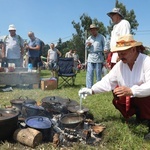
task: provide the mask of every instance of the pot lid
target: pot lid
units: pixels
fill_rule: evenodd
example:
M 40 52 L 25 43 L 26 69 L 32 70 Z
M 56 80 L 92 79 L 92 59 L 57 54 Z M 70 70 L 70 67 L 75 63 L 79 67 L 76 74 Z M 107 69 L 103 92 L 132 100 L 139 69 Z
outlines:
M 26 100 L 22 99 L 14 99 L 9 101 L 11 102 L 9 103 L 17 104 L 21 104 Z
M 0 109 L 0 121 L 2 121 L 13 118 L 19 115 L 19 112 L 14 110 Z
M 80 104 L 77 102 L 78 101 L 72 100 L 70 99 L 68 103 L 67 101 L 67 105 L 68 107 L 71 106 L 75 106 Z
M 34 116 L 27 118 L 25 121 L 25 123 L 30 127 L 38 129 L 46 129 L 51 128 L 52 124 L 51 120 L 47 117 L 39 116 Z
M 34 100 L 30 99 L 27 97 L 24 98 L 21 96 L 17 99 L 10 100 L 11 103 L 19 104 L 26 103 L 31 103 L 35 104 L 37 102 Z
M 69 125 L 79 123 L 83 121 L 85 117 L 83 114 L 81 115 L 74 113 L 70 113 L 68 114 L 67 114 L 62 117 L 61 116 L 60 122 L 63 124 L 69 124 L 67 125 L 71 124 Z
M 36 101 L 31 99 L 28 99 L 23 102 L 26 104 L 36 104 L 37 102 Z
M 41 100 L 42 102 L 51 103 L 59 103 L 63 105 L 67 105 L 65 104 L 71 100 L 69 99 L 65 99 L 58 96 L 49 96 L 47 97 L 46 97 Z
M 44 107 L 32 104 L 23 104 L 23 106 L 30 108 L 42 110 L 44 110 Z

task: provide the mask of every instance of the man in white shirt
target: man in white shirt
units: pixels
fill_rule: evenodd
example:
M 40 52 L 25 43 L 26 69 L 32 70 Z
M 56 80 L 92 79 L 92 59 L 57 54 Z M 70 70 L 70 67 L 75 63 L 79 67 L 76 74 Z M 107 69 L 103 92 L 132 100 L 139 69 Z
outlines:
M 110 12 L 106 14 L 111 18 L 111 19 L 114 24 L 113 29 L 111 32 L 110 47 L 111 50 L 115 45 L 117 40 L 118 40 L 119 36 L 122 36 L 126 34 L 129 34 L 131 29 L 130 24 L 127 20 L 125 20 L 123 15 L 121 13 L 119 8 L 115 8 Z M 117 63 L 118 59 L 118 54 L 114 52 L 112 55 L 111 60 L 111 68 Z
M 111 52 L 117 52 L 118 55 L 120 60 L 110 71 L 107 75 L 102 78 L 102 80 L 93 85 L 91 89 L 85 88 L 79 90 L 79 95 L 85 97 L 88 95 L 96 94 L 113 90 L 114 97 L 113 102 L 114 106 L 118 109 L 125 118 L 129 118 L 135 114 L 138 120 L 150 120 L 150 57 L 146 55 L 141 53 L 140 49 L 143 49 L 143 46 L 141 42 L 139 42 L 135 41 L 132 35 L 128 34 L 119 38 L 117 42 L 115 47 L 111 49 Z
M 5 61 L 7 61 L 7 63 L 15 63 L 16 68 L 17 67 L 21 67 L 23 66 L 23 62 L 24 46 L 24 41 L 20 36 L 16 34 L 16 29 L 14 25 L 13 24 L 9 25 L 9 26 L 8 30 L 10 34 L 5 37 L 4 40 L 4 47 L 2 49 L 2 56 L 3 60 L 5 57 Z

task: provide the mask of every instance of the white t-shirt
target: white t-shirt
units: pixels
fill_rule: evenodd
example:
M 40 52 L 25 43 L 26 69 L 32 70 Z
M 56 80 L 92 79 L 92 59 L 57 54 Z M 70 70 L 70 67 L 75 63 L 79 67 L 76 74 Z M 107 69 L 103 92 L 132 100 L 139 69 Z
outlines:
M 58 55 L 57 51 L 58 51 L 55 47 L 54 49 L 50 49 L 48 50 L 49 58 L 49 62 L 56 61 L 58 60 Z
M 9 59 L 20 59 L 20 57 L 21 55 L 20 56 L 21 46 L 23 47 L 23 43 L 24 43 L 23 39 L 17 35 L 16 35 L 13 37 L 12 38 L 9 34 L 9 36 L 7 36 L 4 42 L 5 42 L 6 46 L 6 57 Z

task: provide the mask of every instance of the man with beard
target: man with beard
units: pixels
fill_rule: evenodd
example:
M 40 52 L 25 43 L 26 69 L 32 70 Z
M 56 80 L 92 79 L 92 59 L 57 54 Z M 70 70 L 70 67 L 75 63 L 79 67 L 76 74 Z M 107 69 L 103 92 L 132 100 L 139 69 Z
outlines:
M 115 47 L 110 50 L 113 52 L 117 52 L 118 55 L 120 60 L 110 71 L 107 75 L 102 78 L 102 80 L 93 85 L 91 88 L 83 88 L 79 91 L 79 95 L 83 97 L 84 98 L 88 95 L 96 94 L 104 92 L 113 91 L 114 98 L 113 101 L 114 106 L 120 111 L 123 116 L 127 119 L 135 114 L 138 121 L 149 120 L 150 120 L 150 66 L 150 57 L 146 55 L 141 53 L 141 50 L 145 50 L 141 42 L 139 42 L 135 41 L 132 35 L 128 33 L 128 35 L 123 36 L 118 39 Z

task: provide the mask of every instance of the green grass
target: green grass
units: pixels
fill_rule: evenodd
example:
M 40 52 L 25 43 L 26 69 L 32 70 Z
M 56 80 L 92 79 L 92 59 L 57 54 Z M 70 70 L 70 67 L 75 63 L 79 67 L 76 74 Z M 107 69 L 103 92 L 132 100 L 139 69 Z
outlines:
M 89 108 L 91 114 L 92 113 L 93 114 L 95 122 L 99 122 L 100 123 L 106 127 L 102 135 L 102 139 L 98 146 L 94 147 L 87 145 L 78 144 L 78 143 L 71 148 L 74 150 L 84 149 L 89 150 L 125 150 L 146 150 L 150 149 L 150 145 L 149 141 L 145 141 L 143 138 L 146 133 L 147 135 L 148 129 L 147 125 L 141 124 L 136 124 L 134 120 L 135 118 L 131 118 L 128 124 L 126 124 L 124 119 L 123 118 L 120 114 L 118 110 L 115 109 L 112 103 L 112 96 L 111 92 L 109 92 L 86 97 L 86 100 L 83 100 L 83 105 L 88 108 Z M 0 98 L 0 104 L 2 108 L 5 105 L 10 106 L 10 100 L 18 98 L 21 96 L 30 98 L 40 102 L 44 97 L 51 96 L 59 96 L 65 98 L 69 98 L 75 100 L 79 102 L 79 98 L 78 93 L 79 89 L 85 86 L 85 77 L 86 75 L 84 71 L 79 72 L 77 75 L 75 83 L 75 86 L 68 87 L 63 87 L 59 89 L 47 91 L 43 91 L 40 89 L 18 89 L 14 87 L 14 91 L 12 92 L 0 92 L 1 97 Z M 18 143 L 10 143 L 6 141 L 7 142 L 3 142 L 0 146 L 0 150 L 4 150 L 15 149 L 19 150 L 32 149 L 30 148 L 22 145 Z M 54 149 L 51 144 L 52 143 L 43 143 L 36 147 L 36 149 L 41 150 L 45 150 Z M 41 76 L 42 77 L 50 77 L 50 75 L 49 71 L 43 70 L 42 69 Z

